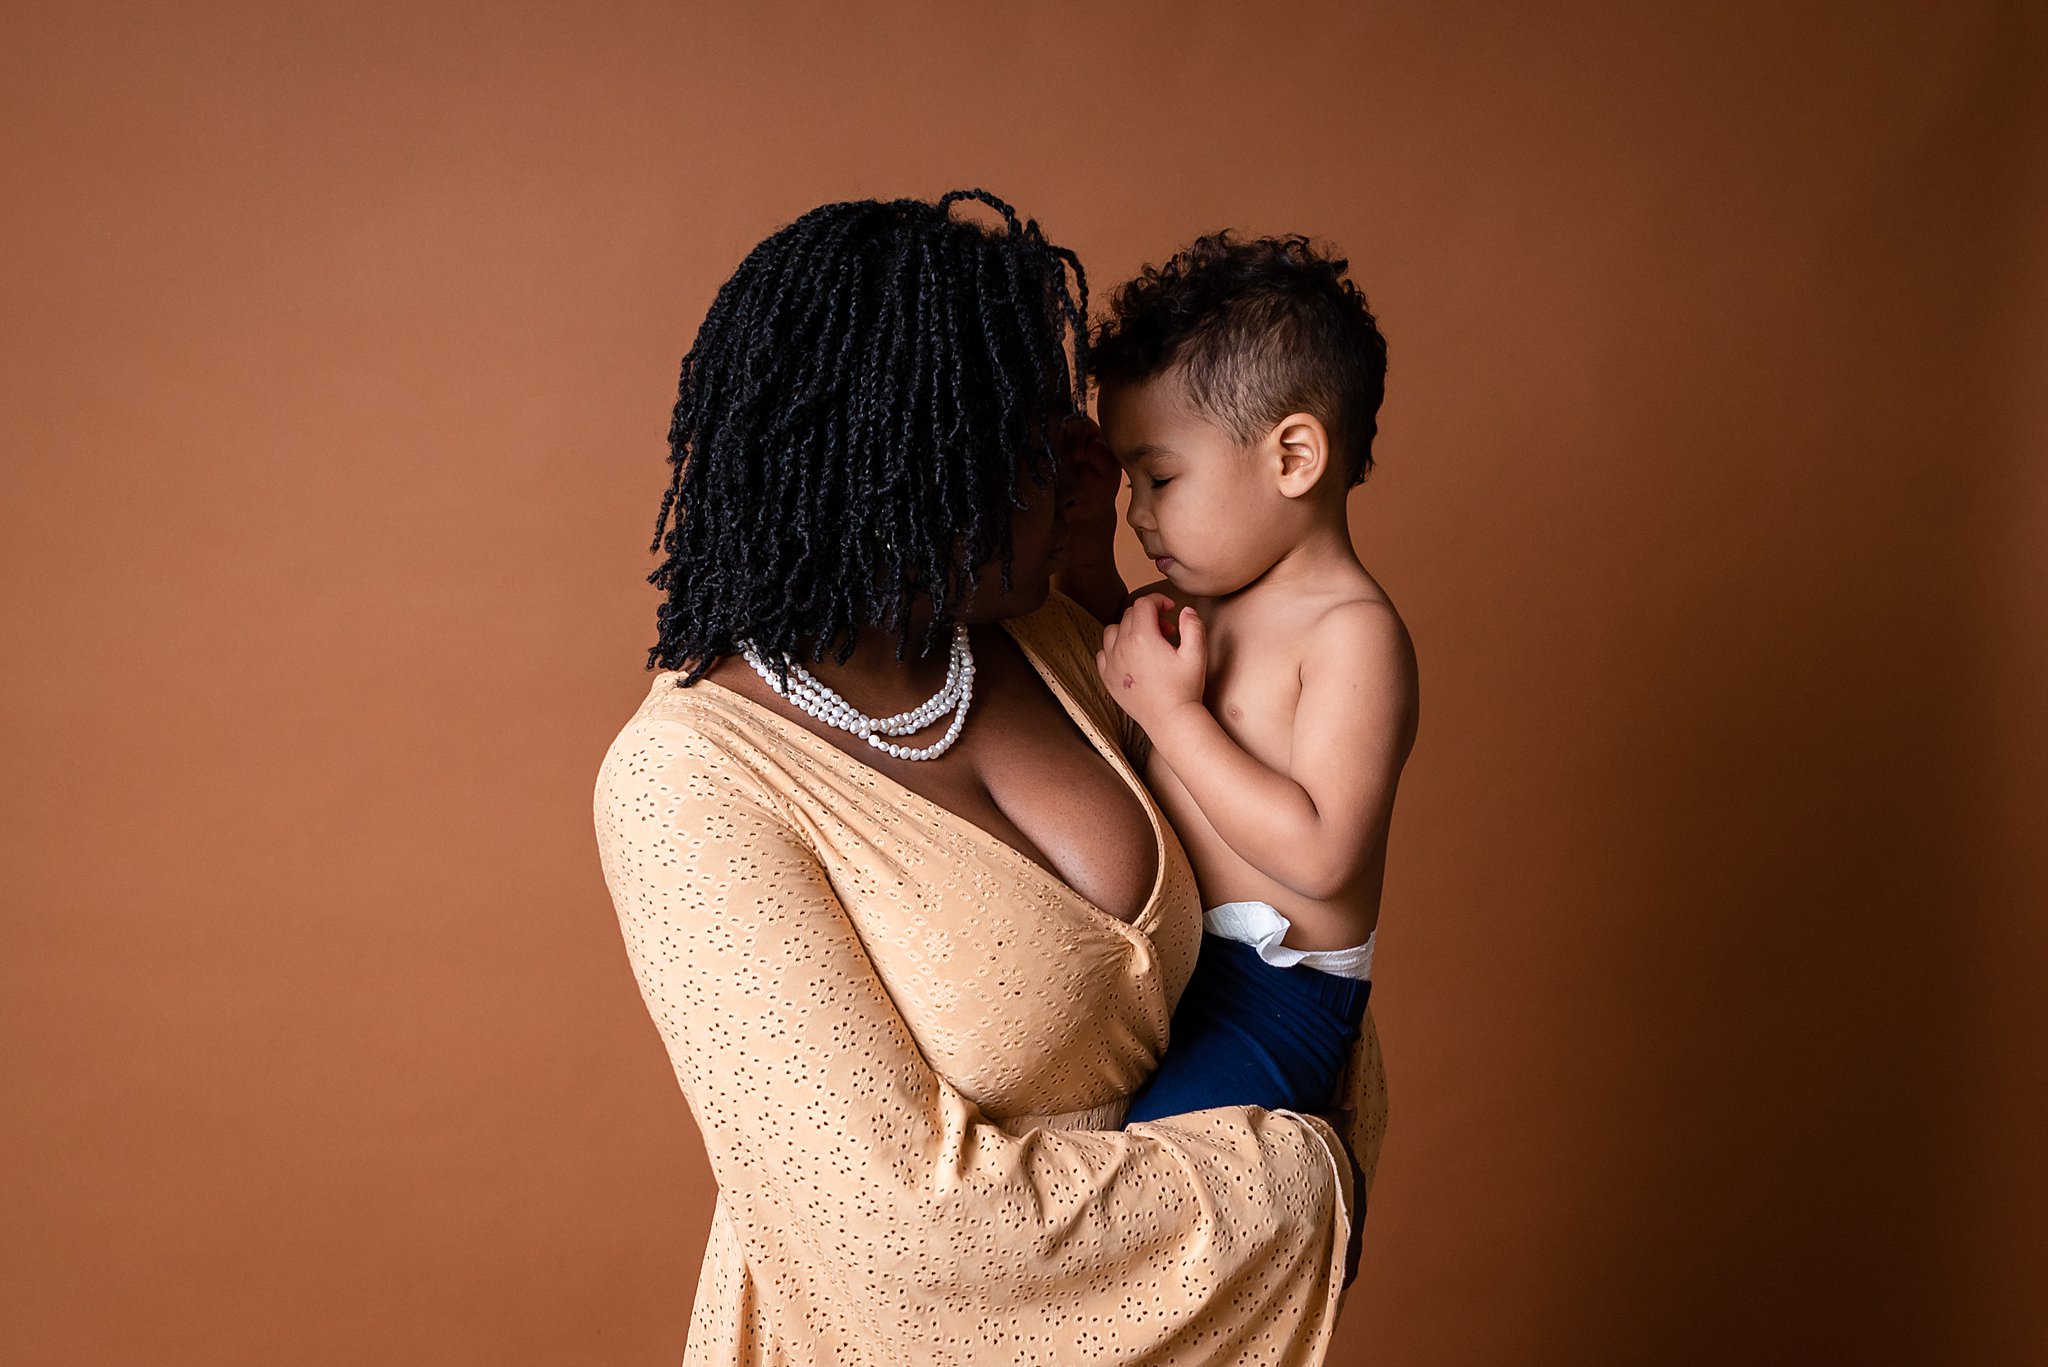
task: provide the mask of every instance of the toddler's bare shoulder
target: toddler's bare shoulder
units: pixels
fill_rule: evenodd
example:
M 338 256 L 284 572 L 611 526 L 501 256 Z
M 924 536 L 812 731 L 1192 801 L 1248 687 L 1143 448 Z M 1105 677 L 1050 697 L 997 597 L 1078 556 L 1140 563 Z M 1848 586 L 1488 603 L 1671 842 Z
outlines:
M 1305 635 L 1302 664 L 1305 678 L 1312 672 L 1327 672 L 1356 678 L 1362 675 L 1385 686 L 1412 692 L 1415 686 L 1416 665 L 1414 647 L 1406 625 L 1391 601 L 1379 596 L 1362 596 L 1334 602 L 1318 615 Z

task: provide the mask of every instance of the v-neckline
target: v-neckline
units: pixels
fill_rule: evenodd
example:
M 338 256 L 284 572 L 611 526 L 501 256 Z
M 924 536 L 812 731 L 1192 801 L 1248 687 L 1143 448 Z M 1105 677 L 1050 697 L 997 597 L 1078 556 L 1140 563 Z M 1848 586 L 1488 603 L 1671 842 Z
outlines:
M 851 754 L 750 697 L 704 676 L 690 688 L 712 687 L 789 734 L 815 752 L 861 769 L 896 792 L 898 801 L 921 806 L 946 821 L 970 831 L 1043 881 L 1109 924 L 1138 933 L 1157 916 L 1165 882 L 1168 853 L 1163 815 L 1121 750 L 1105 738 L 1037 651 L 1011 627 L 1011 618 L 998 622 L 1066 713 L 1137 798 L 1152 830 L 1155 850 L 1155 876 L 1146 900 L 1131 921 L 1123 920 L 1092 902 L 1050 868 L 983 826 L 904 784 L 901 780 Z

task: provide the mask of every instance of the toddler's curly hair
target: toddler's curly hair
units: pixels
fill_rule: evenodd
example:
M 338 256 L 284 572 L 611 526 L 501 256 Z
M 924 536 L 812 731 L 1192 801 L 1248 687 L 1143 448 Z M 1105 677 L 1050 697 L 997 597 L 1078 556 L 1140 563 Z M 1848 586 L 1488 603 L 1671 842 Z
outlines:
M 1254 441 L 1290 412 L 1309 412 L 1325 424 L 1348 488 L 1362 482 L 1370 470 L 1387 364 L 1387 344 L 1360 288 L 1345 275 L 1349 263 L 1299 234 L 1243 240 L 1227 229 L 1200 237 L 1159 266 L 1148 266 L 1116 291 L 1088 349 L 1089 371 L 1101 386 L 1144 381 L 1169 372 L 1182 382 L 1191 401 L 1243 443 Z

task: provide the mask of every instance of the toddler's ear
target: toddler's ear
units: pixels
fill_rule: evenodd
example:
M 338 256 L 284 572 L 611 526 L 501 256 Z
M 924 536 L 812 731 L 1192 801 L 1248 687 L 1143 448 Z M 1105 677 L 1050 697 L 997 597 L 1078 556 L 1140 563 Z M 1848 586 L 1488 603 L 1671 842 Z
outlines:
M 1308 413 L 1293 413 L 1282 418 L 1271 431 L 1269 440 L 1277 453 L 1280 490 L 1287 497 L 1300 497 L 1316 487 L 1330 467 L 1331 454 L 1328 433 L 1321 420 Z

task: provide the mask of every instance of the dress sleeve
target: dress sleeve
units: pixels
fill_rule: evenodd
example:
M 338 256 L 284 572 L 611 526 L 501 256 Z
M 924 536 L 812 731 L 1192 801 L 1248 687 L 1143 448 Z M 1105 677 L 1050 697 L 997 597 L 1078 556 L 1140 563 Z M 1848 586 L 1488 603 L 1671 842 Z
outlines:
M 995 1361 L 1027 1341 L 1044 1345 L 1044 1360 L 1161 1363 L 1318 1361 L 1338 1308 L 1355 1196 L 1351 1171 L 1334 1130 L 1320 1117 L 1248 1107 L 1217 1108 L 1116 1130 L 1003 1130 L 929 1066 L 884 987 L 826 873 L 782 799 L 754 770 L 686 720 L 641 715 L 619 735 L 600 770 L 594 802 L 602 865 L 642 996 L 660 1031 L 755 1278 L 788 1290 L 879 1361 Z

